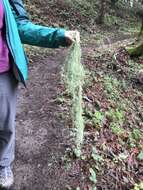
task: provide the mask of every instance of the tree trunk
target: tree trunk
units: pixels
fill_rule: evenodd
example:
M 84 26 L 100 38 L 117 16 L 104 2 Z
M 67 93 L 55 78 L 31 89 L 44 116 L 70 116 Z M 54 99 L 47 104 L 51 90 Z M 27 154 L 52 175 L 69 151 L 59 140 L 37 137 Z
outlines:
M 127 47 L 126 49 L 130 56 L 138 57 L 139 56 L 143 55 L 143 42 L 141 43 L 135 47 Z
M 142 35 L 143 33 L 143 8 L 140 8 L 140 9 L 136 11 L 136 15 L 140 18 L 142 23 L 140 31 L 138 35 L 138 39 L 139 41 L 140 37 L 143 37 Z
M 140 39 L 140 37 L 143 37 L 143 17 L 142 20 L 142 25 L 140 31 L 138 35 L 138 39 Z
M 111 0 L 111 7 L 114 8 L 115 8 L 115 6 L 118 1 L 119 0 Z
M 96 20 L 97 24 L 103 24 L 104 22 L 104 18 L 106 10 L 106 0 L 101 0 L 101 6 L 99 11 L 99 15 L 97 19 Z

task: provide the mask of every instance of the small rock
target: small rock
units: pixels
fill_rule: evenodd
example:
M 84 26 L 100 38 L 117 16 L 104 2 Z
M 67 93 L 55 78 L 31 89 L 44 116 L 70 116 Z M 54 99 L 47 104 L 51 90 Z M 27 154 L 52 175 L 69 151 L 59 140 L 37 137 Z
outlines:
M 143 70 L 140 70 L 137 75 L 137 78 L 140 83 L 143 84 Z

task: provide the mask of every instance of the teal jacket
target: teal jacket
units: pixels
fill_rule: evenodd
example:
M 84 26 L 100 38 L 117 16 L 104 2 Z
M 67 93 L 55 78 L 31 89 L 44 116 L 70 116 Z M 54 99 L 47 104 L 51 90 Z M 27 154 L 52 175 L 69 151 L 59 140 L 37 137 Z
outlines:
M 24 7 L 22 0 L 3 0 L 4 9 L 5 13 L 6 37 L 8 46 L 12 56 L 13 71 L 17 79 L 25 84 L 25 82 L 28 77 L 28 61 L 24 51 L 23 45 L 21 44 L 26 44 L 44 47 L 51 48 L 58 48 L 61 46 L 67 46 L 66 41 L 65 34 L 65 30 L 63 29 L 55 28 L 51 28 L 34 24 L 30 21 L 27 15 L 27 13 Z

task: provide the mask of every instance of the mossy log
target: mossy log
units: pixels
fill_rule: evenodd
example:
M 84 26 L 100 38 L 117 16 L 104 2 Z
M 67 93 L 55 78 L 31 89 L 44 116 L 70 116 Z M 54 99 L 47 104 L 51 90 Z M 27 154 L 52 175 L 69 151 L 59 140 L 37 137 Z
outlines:
M 143 42 L 141 43 L 140 43 L 137 45 L 135 45 L 131 47 L 126 47 L 126 49 L 130 56 L 136 56 L 134 57 L 138 56 L 136 57 L 143 55 Z

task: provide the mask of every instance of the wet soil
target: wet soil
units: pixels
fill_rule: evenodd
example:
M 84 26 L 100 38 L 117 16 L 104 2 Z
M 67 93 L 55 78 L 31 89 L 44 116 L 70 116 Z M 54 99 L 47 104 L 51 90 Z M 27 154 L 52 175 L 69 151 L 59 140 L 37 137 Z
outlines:
M 37 57 L 33 57 L 33 62 L 30 66 L 29 80 L 27 84 L 27 90 L 21 84 L 19 94 L 17 115 L 16 122 L 17 126 L 16 137 L 16 159 L 14 164 L 15 184 L 13 189 L 18 190 L 63 190 L 67 184 L 68 176 L 67 172 L 64 171 L 64 166 L 61 165 L 61 160 L 65 153 L 66 145 L 69 134 L 68 128 L 65 127 L 64 121 L 60 119 L 59 115 L 62 111 L 60 106 L 56 103 L 56 99 L 60 91 L 60 68 L 62 64 L 64 59 L 63 50 L 58 50 L 55 52 L 54 50 L 54 57 L 51 53 L 47 58 L 42 58 L 42 56 Z

